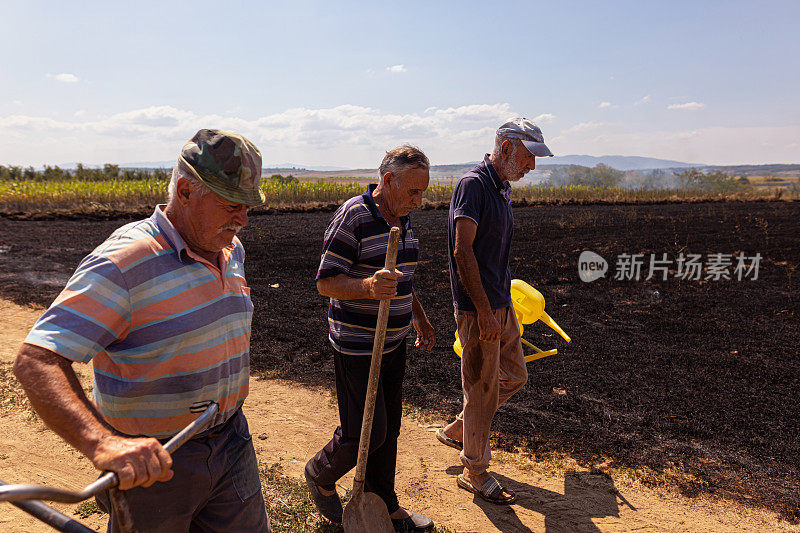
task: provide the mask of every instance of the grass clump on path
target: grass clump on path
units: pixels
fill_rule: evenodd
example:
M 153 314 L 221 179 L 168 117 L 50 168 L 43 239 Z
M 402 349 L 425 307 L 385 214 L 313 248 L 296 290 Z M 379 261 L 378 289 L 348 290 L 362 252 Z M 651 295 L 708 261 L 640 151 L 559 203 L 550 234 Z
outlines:
M 271 465 L 262 465 L 260 470 L 263 492 L 272 529 L 276 533 L 303 533 L 307 532 L 322 533 L 343 533 L 342 527 L 323 518 L 317 511 L 307 486 L 302 480 L 290 477 L 285 474 L 280 463 L 275 463 Z M 451 533 L 448 529 L 436 526 L 433 533 Z M 349 501 L 350 494 L 349 489 L 342 498 L 343 506 Z

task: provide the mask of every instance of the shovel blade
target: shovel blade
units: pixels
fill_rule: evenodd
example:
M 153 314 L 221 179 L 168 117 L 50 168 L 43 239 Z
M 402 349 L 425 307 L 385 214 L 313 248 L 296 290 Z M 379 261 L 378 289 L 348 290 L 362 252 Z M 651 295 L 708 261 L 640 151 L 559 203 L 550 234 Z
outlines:
M 360 491 L 353 496 L 344 508 L 342 525 L 345 533 L 394 533 L 394 529 L 385 504 L 381 498 L 374 493 Z

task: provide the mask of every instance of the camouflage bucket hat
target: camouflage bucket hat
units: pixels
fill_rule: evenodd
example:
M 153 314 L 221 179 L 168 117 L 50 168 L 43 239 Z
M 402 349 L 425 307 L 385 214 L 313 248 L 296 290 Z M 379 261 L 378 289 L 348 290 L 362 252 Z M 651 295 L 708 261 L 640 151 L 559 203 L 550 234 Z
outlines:
M 260 152 L 254 144 L 244 137 L 236 133 L 213 129 L 202 129 L 183 147 L 177 164 L 185 171 L 197 177 L 214 192 L 230 201 L 247 205 L 260 205 L 265 201 L 265 197 L 259 186 L 262 161 Z

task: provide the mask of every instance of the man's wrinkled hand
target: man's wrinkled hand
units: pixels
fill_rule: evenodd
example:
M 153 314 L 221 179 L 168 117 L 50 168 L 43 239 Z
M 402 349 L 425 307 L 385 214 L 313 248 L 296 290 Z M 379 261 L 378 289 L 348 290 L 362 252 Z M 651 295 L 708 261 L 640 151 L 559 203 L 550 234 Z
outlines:
M 416 333 L 416 339 L 414 343 L 414 346 L 426 351 L 430 351 L 435 345 L 435 333 L 433 327 L 426 317 L 420 318 L 414 317 L 412 322 Z
M 169 454 L 155 438 L 127 438 L 114 435 L 109 435 L 100 440 L 90 458 L 95 467 L 99 470 L 115 472 L 118 477 L 120 490 L 126 490 L 138 486 L 148 487 L 158 481 L 168 481 L 173 477 L 172 460 Z
M 394 298 L 397 294 L 397 279 L 403 275 L 401 271 L 395 269 L 394 272 L 386 269 L 380 269 L 372 277 L 368 278 L 369 297 L 376 300 L 382 300 Z
M 478 314 L 479 338 L 482 341 L 490 343 L 494 343 L 499 342 L 501 331 L 501 327 L 499 323 L 491 311 L 484 314 Z

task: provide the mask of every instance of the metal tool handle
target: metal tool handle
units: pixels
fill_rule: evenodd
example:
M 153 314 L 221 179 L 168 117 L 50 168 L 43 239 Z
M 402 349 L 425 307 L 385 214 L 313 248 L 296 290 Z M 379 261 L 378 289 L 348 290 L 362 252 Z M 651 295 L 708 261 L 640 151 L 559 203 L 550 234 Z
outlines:
M 95 481 L 80 491 L 72 491 L 41 485 L 18 484 L 0 486 L 0 502 L 19 502 L 29 500 L 44 500 L 65 503 L 77 503 L 94 496 L 100 492 L 117 486 L 120 482 L 115 472 L 106 472 Z M 201 415 L 168 441 L 163 447 L 171 453 L 202 430 L 213 418 L 219 410 L 218 403 L 212 402 Z
M 30 501 L 9 502 L 13 505 L 43 522 L 60 531 L 67 533 L 94 533 L 94 531 L 72 518 L 37 500 L 28 500 Z M 7 485 L 2 481 L 0 481 L 0 486 Z
M 373 419 L 385 337 L 390 307 L 391 299 L 386 299 L 380 301 L 372 354 L 360 440 L 356 469 L 354 479 L 353 492 L 362 491 L 363 487 Z M 390 231 L 384 269 L 392 271 L 395 269 L 398 246 L 400 235 L 400 228 L 392 227 Z

